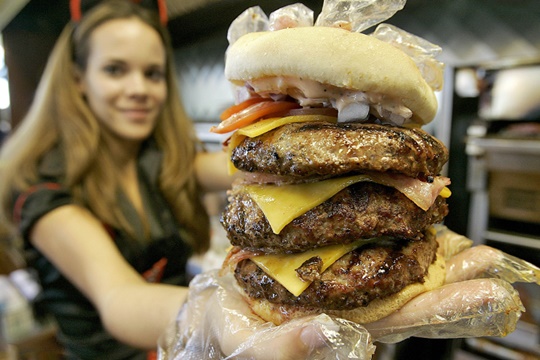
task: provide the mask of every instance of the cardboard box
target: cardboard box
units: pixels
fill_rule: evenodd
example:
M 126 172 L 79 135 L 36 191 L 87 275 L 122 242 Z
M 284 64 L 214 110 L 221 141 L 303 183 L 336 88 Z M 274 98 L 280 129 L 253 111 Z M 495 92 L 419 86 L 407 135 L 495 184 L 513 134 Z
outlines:
M 506 219 L 536 223 L 540 223 L 540 173 L 532 172 L 511 172 L 498 171 L 490 173 L 489 180 L 489 193 L 490 215 Z

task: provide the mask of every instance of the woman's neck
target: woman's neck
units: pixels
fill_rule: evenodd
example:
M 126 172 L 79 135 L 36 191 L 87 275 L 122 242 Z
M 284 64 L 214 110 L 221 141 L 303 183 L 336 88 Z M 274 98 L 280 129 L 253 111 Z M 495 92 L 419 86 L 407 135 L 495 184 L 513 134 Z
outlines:
M 139 153 L 141 146 L 141 142 L 122 139 L 111 136 L 105 135 L 104 140 L 110 153 L 112 160 L 119 170 L 127 169 L 135 166 Z
M 143 200 L 140 193 L 137 166 L 137 160 L 142 143 L 107 136 L 104 140 L 106 141 L 108 150 L 110 151 L 112 161 L 115 165 L 118 182 L 121 188 L 121 191 L 125 194 L 140 217 L 145 231 L 149 231 L 144 209 Z

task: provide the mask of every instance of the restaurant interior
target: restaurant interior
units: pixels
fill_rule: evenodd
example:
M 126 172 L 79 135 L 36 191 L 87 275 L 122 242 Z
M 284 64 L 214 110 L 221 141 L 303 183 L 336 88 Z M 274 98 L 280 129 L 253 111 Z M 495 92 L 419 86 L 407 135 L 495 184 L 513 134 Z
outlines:
M 451 180 L 452 195 L 448 200 L 450 211 L 444 222 L 447 227 L 479 244 L 487 244 L 540 267 L 540 35 L 540 1 L 534 0 L 408 0 L 404 8 L 386 21 L 442 47 L 442 53 L 437 59 L 445 64 L 443 89 L 436 93 L 439 105 L 436 118 L 424 128 L 441 140 L 449 149 L 450 159 L 443 171 Z M 231 88 L 223 74 L 229 24 L 245 9 L 258 5 L 268 14 L 277 9 L 296 2 L 280 0 L 264 1 L 230 0 L 167 0 L 168 26 L 173 42 L 178 80 L 183 103 L 197 130 L 197 134 L 210 150 L 220 150 L 227 137 L 210 133 L 209 129 L 218 122 L 220 113 L 234 102 Z M 27 0 L 0 0 L 0 141 L 9 136 L 24 116 L 31 101 L 50 50 L 63 27 L 70 20 L 69 1 Z M 480 338 L 424 341 L 382 346 L 375 359 L 411 359 L 402 353 L 416 352 L 415 359 L 455 359 L 459 360 L 504 359 L 540 359 L 540 287 L 534 284 L 517 284 L 517 288 L 527 309 L 514 332 L 503 338 Z M 31 299 L 21 305 L 21 310 L 14 318 L 0 307 L 0 359 L 61 359 L 61 349 L 56 342 L 54 322 L 41 323 L 32 316 Z M 207 195 L 206 203 L 211 216 L 212 246 L 208 253 L 193 259 L 190 265 L 194 273 L 220 267 L 229 243 L 218 221 L 227 198 L 225 191 Z M 6 295 L 9 284 L 23 287 L 30 293 L 37 291 L 25 263 L 24 254 L 12 249 L 0 239 L 0 283 Z M 304 4 L 317 14 L 321 9 L 323 0 L 305 0 Z

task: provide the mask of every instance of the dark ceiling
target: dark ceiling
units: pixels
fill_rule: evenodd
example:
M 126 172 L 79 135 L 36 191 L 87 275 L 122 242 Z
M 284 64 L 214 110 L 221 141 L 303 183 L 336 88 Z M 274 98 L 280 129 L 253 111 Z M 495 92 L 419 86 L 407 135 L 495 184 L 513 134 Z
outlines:
M 414 34 L 422 37 L 442 47 L 443 51 L 439 59 L 449 65 L 460 66 L 511 59 L 525 59 L 537 61 L 540 57 L 540 0 L 408 0 L 404 8 L 386 21 Z M 226 35 L 229 24 L 243 11 L 249 7 L 259 5 L 268 14 L 274 10 L 295 1 L 276 0 L 272 1 L 220 0 L 201 0 L 209 3 L 207 5 L 173 18 L 169 25 L 175 47 L 180 47 L 193 44 L 210 37 L 220 39 L 220 47 L 227 46 Z M 322 6 L 322 0 L 301 1 L 318 15 Z M 171 3 L 180 2 L 184 0 L 167 0 Z
M 449 49 L 453 56 L 472 56 L 470 48 L 480 44 L 479 51 L 492 51 L 496 55 L 501 52 L 506 56 L 512 52 L 524 52 L 521 48 L 515 49 L 516 45 L 539 48 L 540 18 L 540 0 L 408 0 L 404 8 L 387 21 Z M 168 26 L 172 36 L 174 46 L 179 47 L 196 42 L 207 37 L 221 36 L 225 39 L 228 26 L 240 13 L 249 7 L 259 5 L 268 14 L 278 8 L 297 1 L 274 0 L 167 0 L 168 5 L 174 15 L 170 20 Z M 36 31 L 42 34 L 58 34 L 69 19 L 68 1 L 31 0 L 4 30 L 8 32 L 14 28 L 28 32 Z M 318 14 L 322 6 L 323 0 L 307 0 L 302 2 Z

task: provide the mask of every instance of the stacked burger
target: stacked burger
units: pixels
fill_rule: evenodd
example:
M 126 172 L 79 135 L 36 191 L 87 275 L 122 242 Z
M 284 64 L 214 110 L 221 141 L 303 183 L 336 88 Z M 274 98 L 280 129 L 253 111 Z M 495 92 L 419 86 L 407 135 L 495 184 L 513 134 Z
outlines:
M 364 324 L 378 320 L 399 309 L 414 296 L 443 285 L 445 277 L 444 260 L 437 256 L 437 241 L 432 225 L 441 222 L 448 213 L 449 179 L 440 175 L 442 167 L 448 161 L 448 151 L 442 143 L 420 128 L 434 119 L 438 107 L 433 88 L 427 83 L 417 65 L 405 52 L 378 38 L 336 27 L 306 26 L 248 33 L 236 40 L 227 51 L 225 76 L 240 89 L 238 104 L 224 112 L 222 122 L 211 131 L 232 134 L 228 141 L 231 171 L 242 171 L 243 175 L 229 192 L 228 202 L 221 221 L 233 246 L 226 260 L 226 266 L 232 269 L 238 286 L 254 312 L 267 321 L 280 324 L 292 318 L 309 314 L 326 313 Z

